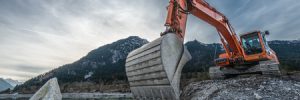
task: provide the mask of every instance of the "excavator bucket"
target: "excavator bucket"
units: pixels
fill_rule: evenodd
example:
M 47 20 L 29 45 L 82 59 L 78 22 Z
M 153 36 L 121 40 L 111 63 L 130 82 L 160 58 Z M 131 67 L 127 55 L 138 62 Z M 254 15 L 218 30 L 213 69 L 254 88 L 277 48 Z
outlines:
M 149 99 L 154 100 L 180 100 L 180 81 L 181 71 L 186 62 L 187 62 L 191 59 L 191 55 L 183 44 L 182 40 L 180 40 L 174 33 L 169 33 L 137 49 L 133 51 L 127 56 L 126 63 L 126 72 L 130 86 L 131 91 L 135 99 L 141 99 L 145 100 Z

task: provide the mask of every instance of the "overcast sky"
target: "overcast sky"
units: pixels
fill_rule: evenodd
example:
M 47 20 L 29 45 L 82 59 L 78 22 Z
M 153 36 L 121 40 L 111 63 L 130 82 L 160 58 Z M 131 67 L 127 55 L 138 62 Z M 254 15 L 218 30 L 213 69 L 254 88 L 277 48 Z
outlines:
M 139 36 L 150 41 L 159 37 L 159 33 L 164 30 L 164 23 L 166 15 L 166 7 L 168 4 L 168 0 L 0 0 L 0 77 L 5 78 L 10 78 L 23 81 L 48 71 L 61 65 L 70 63 L 77 60 L 88 53 L 91 50 L 108 43 L 130 36 Z M 299 31 L 300 22 L 299 17 L 300 2 L 297 0 L 206 0 L 213 6 L 226 15 L 235 29 L 237 33 L 241 33 L 256 30 L 268 30 L 272 33 L 268 38 L 271 40 L 292 40 L 300 38 Z M 214 27 L 210 26 L 204 22 L 190 15 L 188 20 L 187 31 L 185 41 L 196 40 L 206 43 L 219 42 L 219 39 Z

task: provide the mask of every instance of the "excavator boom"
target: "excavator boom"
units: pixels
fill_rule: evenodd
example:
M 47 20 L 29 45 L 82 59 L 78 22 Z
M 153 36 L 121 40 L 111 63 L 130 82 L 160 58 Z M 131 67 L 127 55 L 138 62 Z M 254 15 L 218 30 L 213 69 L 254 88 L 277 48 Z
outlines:
M 235 33 L 228 20 L 222 13 L 218 12 L 215 8 L 211 7 L 208 3 L 203 0 L 170 0 L 170 3 L 168 7 L 168 14 L 167 19 L 165 25 L 168 28 L 165 33 L 167 33 L 171 31 L 177 33 L 178 36 L 183 39 L 185 34 L 186 25 L 187 19 L 187 14 L 191 14 L 199 18 L 208 23 L 216 28 L 219 33 L 220 36 L 224 47 L 226 51 L 229 56 L 242 56 L 243 52 L 242 54 L 241 46 Z

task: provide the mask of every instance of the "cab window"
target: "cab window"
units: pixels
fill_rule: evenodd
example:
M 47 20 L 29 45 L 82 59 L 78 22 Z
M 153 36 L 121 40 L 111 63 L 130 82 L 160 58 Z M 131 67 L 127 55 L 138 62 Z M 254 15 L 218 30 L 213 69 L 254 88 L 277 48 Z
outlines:
M 255 33 L 252 33 L 245 35 L 241 37 L 242 41 L 242 43 L 244 50 L 246 54 L 246 55 L 257 54 L 262 52 L 262 46 L 261 46 L 259 37 L 257 32 L 253 32 Z

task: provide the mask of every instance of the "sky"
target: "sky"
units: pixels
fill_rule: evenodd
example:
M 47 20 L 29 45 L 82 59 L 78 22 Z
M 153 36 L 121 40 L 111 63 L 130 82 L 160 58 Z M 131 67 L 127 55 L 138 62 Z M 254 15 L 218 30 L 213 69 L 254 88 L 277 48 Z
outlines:
M 29 79 L 65 64 L 71 63 L 86 55 L 90 51 L 101 46 L 129 36 L 138 36 L 151 41 L 159 37 L 159 33 L 165 30 L 164 23 L 167 12 L 166 7 L 168 4 L 168 0 L 0 0 L 0 78 L 9 78 L 24 81 Z M 299 30 L 300 23 L 299 16 L 300 2 L 297 0 L 205 0 L 229 18 L 229 20 L 237 33 L 238 34 L 255 30 L 269 30 L 271 34 L 268 40 L 291 40 L 300 39 Z M 188 16 L 187 29 L 185 41 L 197 40 L 201 42 L 208 43 L 220 42 L 215 28 L 191 15 Z

